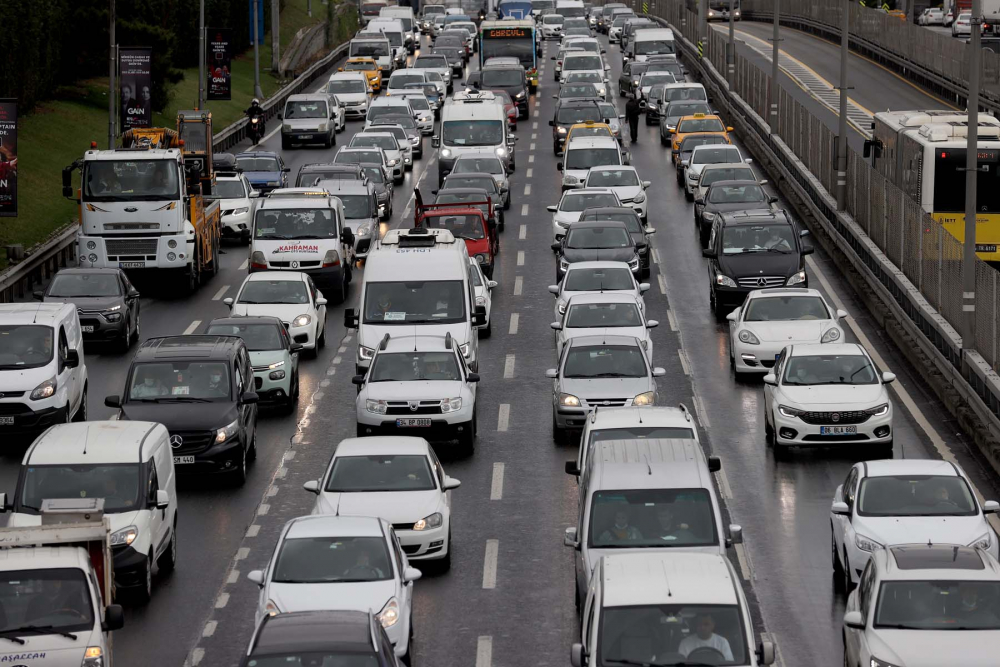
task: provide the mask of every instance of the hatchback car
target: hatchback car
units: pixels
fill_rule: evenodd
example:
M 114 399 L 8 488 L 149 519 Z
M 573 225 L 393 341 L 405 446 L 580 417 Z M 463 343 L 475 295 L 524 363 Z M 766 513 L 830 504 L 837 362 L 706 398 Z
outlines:
M 672 159 L 674 165 L 677 184 L 683 186 L 684 184 L 684 172 L 694 148 L 701 145 L 721 145 L 729 143 L 728 139 L 720 135 L 706 134 L 692 134 L 683 139 L 671 153 Z
M 608 207 L 588 208 L 580 216 L 580 221 L 596 221 L 601 220 L 619 221 L 624 223 L 636 246 L 640 261 L 640 272 L 638 278 L 641 280 L 649 277 L 651 270 L 651 247 L 650 236 L 656 233 L 656 229 L 643 224 L 634 208 L 624 205 L 616 207 Z
M 45 303 L 71 303 L 78 309 L 83 341 L 109 341 L 115 343 L 122 352 L 126 352 L 134 341 L 138 341 L 140 337 L 140 295 L 121 269 L 107 268 L 63 268 L 53 277 L 45 291 L 34 291 L 34 298 Z
M 633 337 L 639 340 L 648 357 L 652 359 L 653 344 L 649 330 L 659 325 L 655 320 L 644 321 L 640 301 L 635 297 L 612 293 L 577 294 L 568 301 L 565 314 L 561 320 L 552 322 L 551 327 L 555 332 L 556 351 L 559 355 L 567 341 L 580 336 L 594 336 L 609 333 L 616 335 Z
M 395 656 L 392 645 L 380 623 L 370 611 L 314 611 L 267 615 L 257 625 L 245 654 L 241 660 L 240 667 L 258 667 L 264 665 L 314 665 L 351 663 L 357 661 L 364 665 L 384 667 L 398 667 L 400 663 Z
M 235 155 L 236 165 L 240 168 L 254 189 L 263 194 L 267 193 L 276 188 L 282 188 L 287 186 L 287 175 L 290 170 L 284 163 L 279 153 L 268 151 L 246 151 Z
M 493 177 L 499 190 L 501 200 L 496 204 L 501 205 L 505 210 L 510 208 L 511 200 L 510 184 L 504 161 L 497 157 L 490 155 L 467 153 L 459 156 L 455 161 L 449 176 L 463 174 L 487 174 Z
M 556 280 L 561 280 L 563 275 L 572 263 L 583 261 L 607 261 L 626 262 L 631 270 L 637 277 L 640 273 L 640 262 L 636 246 L 624 223 L 613 221 L 587 221 L 573 224 L 562 241 L 552 244 L 553 250 L 558 253 Z
M 227 297 L 223 302 L 229 307 L 233 317 L 276 316 L 282 321 L 294 341 L 315 356 L 317 350 L 325 345 L 327 301 L 306 274 L 296 271 L 264 271 L 247 275 L 235 298 Z
M 561 320 L 569 300 L 576 294 L 618 292 L 638 298 L 643 314 L 645 314 L 645 305 L 642 295 L 650 289 L 649 283 L 639 283 L 625 262 L 591 261 L 571 264 L 560 283 L 548 287 L 549 292 L 556 298 L 553 316 L 555 320 Z
M 685 195 L 689 202 L 694 200 L 702 169 L 707 165 L 716 164 L 726 164 L 751 163 L 751 159 L 744 159 L 741 152 L 737 146 L 732 145 L 720 146 L 704 145 L 695 147 L 684 170 L 684 183 Z
M 470 271 L 475 297 L 475 303 L 477 307 L 483 307 L 485 310 L 485 323 L 477 327 L 479 338 L 489 338 L 491 335 L 491 316 L 492 298 L 491 293 L 493 288 L 497 286 L 499 282 L 486 278 L 479 264 L 474 258 L 470 258 Z
M 647 222 L 647 199 L 645 191 L 651 185 L 651 181 L 644 181 L 639 178 L 635 167 L 626 165 L 593 166 L 588 172 L 583 185 L 588 188 L 609 188 L 615 193 L 622 205 L 632 207 L 638 214 L 643 224 Z
M 552 221 L 553 237 L 557 243 L 562 241 L 571 225 L 579 221 L 583 211 L 591 208 L 606 207 L 621 207 L 621 203 L 611 188 L 583 188 L 564 191 L 558 205 L 548 205 L 547 210 L 553 214 Z

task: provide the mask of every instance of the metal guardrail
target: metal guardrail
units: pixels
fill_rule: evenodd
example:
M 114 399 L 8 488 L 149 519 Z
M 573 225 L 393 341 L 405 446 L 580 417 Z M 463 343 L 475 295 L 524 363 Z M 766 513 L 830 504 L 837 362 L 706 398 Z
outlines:
M 0 273 L 0 303 L 9 303 L 22 298 L 39 282 L 47 279 L 61 268 L 76 263 L 76 240 L 79 223 L 73 222 L 57 232 L 52 238 L 29 250 L 25 259 Z M 340 45 L 262 103 L 266 119 L 274 118 L 283 106 L 288 96 L 302 92 L 311 84 L 327 74 L 330 67 L 346 53 L 349 45 L 345 43 Z M 242 118 L 214 134 L 213 152 L 224 152 L 237 145 L 246 138 L 248 119 Z

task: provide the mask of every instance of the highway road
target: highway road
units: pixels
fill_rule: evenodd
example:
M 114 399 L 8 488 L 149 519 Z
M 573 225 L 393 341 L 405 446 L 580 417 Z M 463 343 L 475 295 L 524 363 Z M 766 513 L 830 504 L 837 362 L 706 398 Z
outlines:
M 415 586 L 415 665 L 564 665 L 580 630 L 573 603 L 573 553 L 562 545 L 563 528 L 575 522 L 577 488 L 562 466 L 576 451 L 552 444 L 549 382 L 543 372 L 556 361 L 550 323 L 554 267 L 549 216 L 544 207 L 558 201 L 560 186 L 547 123 L 553 113 L 552 44 L 547 44 L 541 64 L 541 86 L 531 102 L 531 118 L 518 122 L 517 165 L 493 295 L 493 337 L 480 343 L 479 442 L 474 456 L 462 459 L 441 451 L 448 474 L 463 481 L 453 496 L 453 569 L 444 575 L 429 571 Z M 745 544 L 730 553 L 751 596 L 756 626 L 777 641 L 781 665 L 841 666 L 842 595 L 834 592 L 830 554 L 829 508 L 833 492 L 861 452 L 814 450 L 776 461 L 764 443 L 761 383 L 735 381 L 727 363 L 728 325 L 719 325 L 709 310 L 707 274 L 692 221 L 692 208 L 677 186 L 655 127 L 642 126 L 631 155 L 643 178 L 651 181 L 650 226 L 655 227 L 652 289 L 645 295 L 649 313 L 662 324 L 653 331 L 656 364 L 668 370 L 658 383 L 663 404 L 686 403 L 696 414 L 706 446 L 724 462 L 717 486 L 732 521 L 744 525 Z M 301 365 L 302 398 L 295 416 L 261 415 L 257 458 L 244 488 L 226 488 L 213 481 L 185 483 L 180 491 L 179 561 L 175 574 L 156 579 L 151 603 L 127 610 L 126 627 L 114 635 L 115 664 L 236 666 L 252 632 L 257 590 L 245 573 L 266 564 L 284 521 L 308 512 L 314 498 L 300 487 L 320 474 L 338 441 L 354 435 L 353 336 L 342 325 L 343 307 L 330 308 L 327 348 Z M 1000 489 L 951 418 L 888 340 L 883 338 L 832 263 L 819 248 L 808 263 L 809 283 L 850 313 L 848 340 L 864 342 L 881 368 L 899 375 L 892 389 L 896 409 L 896 458 L 955 456 L 987 498 L 1000 498 Z M 142 337 L 198 332 L 227 311 L 221 299 L 233 295 L 245 275 L 246 249 L 228 245 L 220 274 L 191 298 L 173 298 L 144 287 Z M 110 417 L 102 397 L 120 393 L 130 357 L 87 348 L 91 419 Z M 410 192 L 415 185 L 431 190 L 436 176 L 435 152 L 425 138 L 425 154 L 397 190 L 392 226 L 411 226 Z M 328 160 L 336 149 L 304 148 L 281 152 L 293 175 L 302 164 Z M 20 454 L 11 450 L 0 461 L 0 490 L 13 491 Z M 618 46 L 609 46 L 614 81 L 621 67 Z M 336 140 L 342 146 L 361 125 L 354 120 Z M 280 140 L 271 134 L 261 148 L 280 150 Z M 358 290 L 352 285 L 348 306 L 354 307 Z

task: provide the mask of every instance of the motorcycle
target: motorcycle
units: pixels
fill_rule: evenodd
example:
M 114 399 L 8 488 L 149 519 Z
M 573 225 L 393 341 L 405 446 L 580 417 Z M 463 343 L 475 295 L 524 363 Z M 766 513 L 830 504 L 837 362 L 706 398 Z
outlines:
M 253 144 L 256 145 L 260 140 L 263 135 L 264 122 L 261 116 L 255 114 L 250 117 L 247 133 Z

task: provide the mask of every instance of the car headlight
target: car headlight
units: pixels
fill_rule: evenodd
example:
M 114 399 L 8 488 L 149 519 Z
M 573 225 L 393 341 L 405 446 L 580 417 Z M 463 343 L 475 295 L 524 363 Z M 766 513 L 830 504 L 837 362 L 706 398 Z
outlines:
M 716 212 L 703 212 L 702 215 L 703 220 L 709 222 L 713 221 L 716 217 Z
M 557 305 L 557 309 L 560 314 L 565 314 L 566 310 L 566 304 L 564 303 L 560 303 Z
M 567 221 L 555 220 L 555 224 L 560 227 L 566 229 L 564 228 L 568 228 L 571 224 L 571 222 Z
M 641 203 L 645 201 L 646 197 L 644 193 L 640 191 L 633 199 L 634 204 L 635 203 Z
M 787 280 L 787 285 L 791 285 L 800 284 L 806 281 L 806 274 L 804 270 L 798 272 L 792 276 Z
M 716 274 L 716 284 L 719 286 L 736 287 L 737 285 L 733 279 L 723 274 Z
M 247 213 L 250 209 L 247 207 L 243 207 L 235 209 L 229 214 L 232 215 L 239 215 Z
M 220 444 L 225 442 L 236 435 L 239 429 L 239 421 L 235 420 L 224 427 L 217 429 L 215 439 L 215 444 Z
M 397 159 L 389 159 L 388 162 L 388 166 L 395 166 L 398 164 L 399 160 Z
M 798 409 L 783 405 L 779 405 L 778 410 L 781 415 L 788 418 L 793 418 L 801 416 L 805 412 Z
M 477 296 L 475 299 L 475 304 L 478 306 L 484 306 L 486 305 L 486 301 L 484 296 Z
M 441 409 L 442 413 L 455 412 L 461 409 L 462 405 L 462 401 L 461 397 L 445 399 L 441 400 Z
M 561 126 L 557 128 L 557 132 L 560 134 L 566 134 L 567 130 L 565 127 L 561 127 Z
M 856 536 L 855 542 L 858 549 L 867 552 L 872 552 L 883 547 L 882 545 L 874 540 L 859 533 Z
M 486 263 L 487 258 L 484 254 L 480 253 L 479 253 L 475 255 L 475 259 L 476 259 L 478 263 L 482 264 Z
M 451 149 L 447 148 L 442 148 L 441 151 L 441 157 L 446 159 L 452 157 L 452 153 Z
M 296 327 L 300 327 L 308 325 L 311 321 L 311 316 L 307 314 L 303 314 L 296 317 L 292 322 L 292 326 Z
M 391 598 L 377 616 L 378 619 L 381 623 L 383 628 L 388 628 L 396 624 L 399 619 L 399 610 L 396 598 Z
M 635 396 L 633 400 L 633 406 L 648 406 L 654 404 L 654 391 L 648 391 Z
M 176 254 L 172 252 L 168 252 L 170 253 L 167 253 L 166 257 L 168 261 L 173 262 L 176 258 Z
M 752 345 L 759 345 L 760 343 L 759 339 L 754 333 L 749 330 L 744 329 L 739 332 L 738 337 L 741 342 Z
M 836 327 L 829 327 L 823 335 L 823 337 L 819 339 L 819 342 L 824 343 L 831 343 L 837 340 L 840 340 L 840 330 Z
M 127 546 L 132 544 L 138 535 L 138 528 L 133 524 L 112 533 L 110 537 L 111 546 Z
M 387 413 L 387 403 L 383 400 L 366 399 L 366 406 L 365 404 L 366 411 L 375 414 L 381 414 L 383 415 Z
M 971 541 L 968 546 L 973 547 L 977 547 L 986 550 L 990 548 L 992 539 L 991 534 L 988 532 Z
M 469 343 L 467 343 L 459 346 L 460 351 L 464 358 L 468 359 L 470 355 L 471 347 Z
M 637 78 L 635 81 L 634 79 L 633 85 L 639 85 L 640 82 Z
M 328 127 L 328 123 L 320 123 L 317 129 L 322 132 L 327 131 Z
M 362 224 L 357 231 L 357 236 L 365 236 L 369 235 L 370 231 L 370 226 L 367 224 Z
M 90 250 L 95 250 L 96 248 L 96 242 L 94 241 L 88 241 L 87 244 L 87 248 Z M 176 245 L 176 241 L 174 241 L 175 246 Z
M 414 524 L 412 529 L 415 531 L 422 531 L 427 529 L 440 527 L 443 523 L 443 515 L 440 513 L 434 513 L 422 519 L 421 519 Z
M 629 260 L 628 264 L 631 270 L 636 271 L 639 269 L 639 265 L 640 261 L 638 256 L 634 256 L 633 258 Z
M 523 91 L 516 94 L 515 99 L 524 99 L 525 95 L 525 94 Z
M 360 345 L 359 346 L 359 355 L 360 359 L 365 360 L 371 360 L 374 355 L 374 349 Z
M 897 667 L 899 666 L 873 657 L 870 659 L 870 663 L 869 667 Z
M 566 407 L 580 407 L 581 403 L 580 399 L 574 395 L 563 393 L 559 393 L 559 405 Z
M 57 387 L 57 380 L 55 376 L 37 385 L 30 395 L 30 400 L 40 400 L 52 397 L 56 393 Z
M 882 416 L 886 415 L 889 411 L 889 403 L 885 403 L 863 411 L 867 414 L 873 416 Z
M 274 616 L 281 613 L 280 609 L 274 601 L 269 599 L 265 606 L 265 613 L 270 616 Z
M 269 373 L 269 380 L 276 381 L 284 379 L 285 375 L 285 370 L 277 370 Z
M 272 187 L 277 187 L 281 185 L 281 183 L 278 179 L 273 181 L 268 181 L 265 185 Z
M 103 657 L 103 649 L 99 646 L 89 646 L 85 651 L 81 667 L 104 667 L 105 663 Z
M 507 154 L 507 149 L 503 147 L 497 147 L 495 150 L 496 155 L 501 158 L 506 156 Z
M 282 129 L 284 131 L 290 131 L 292 130 L 291 125 L 286 123 L 287 124 L 283 124 Z
M 599 87 L 598 92 L 600 96 L 605 96 L 606 94 L 606 89 L 604 88 L 600 88 Z
M 576 176 L 566 174 L 563 179 L 564 183 L 569 184 L 578 184 L 581 180 Z

